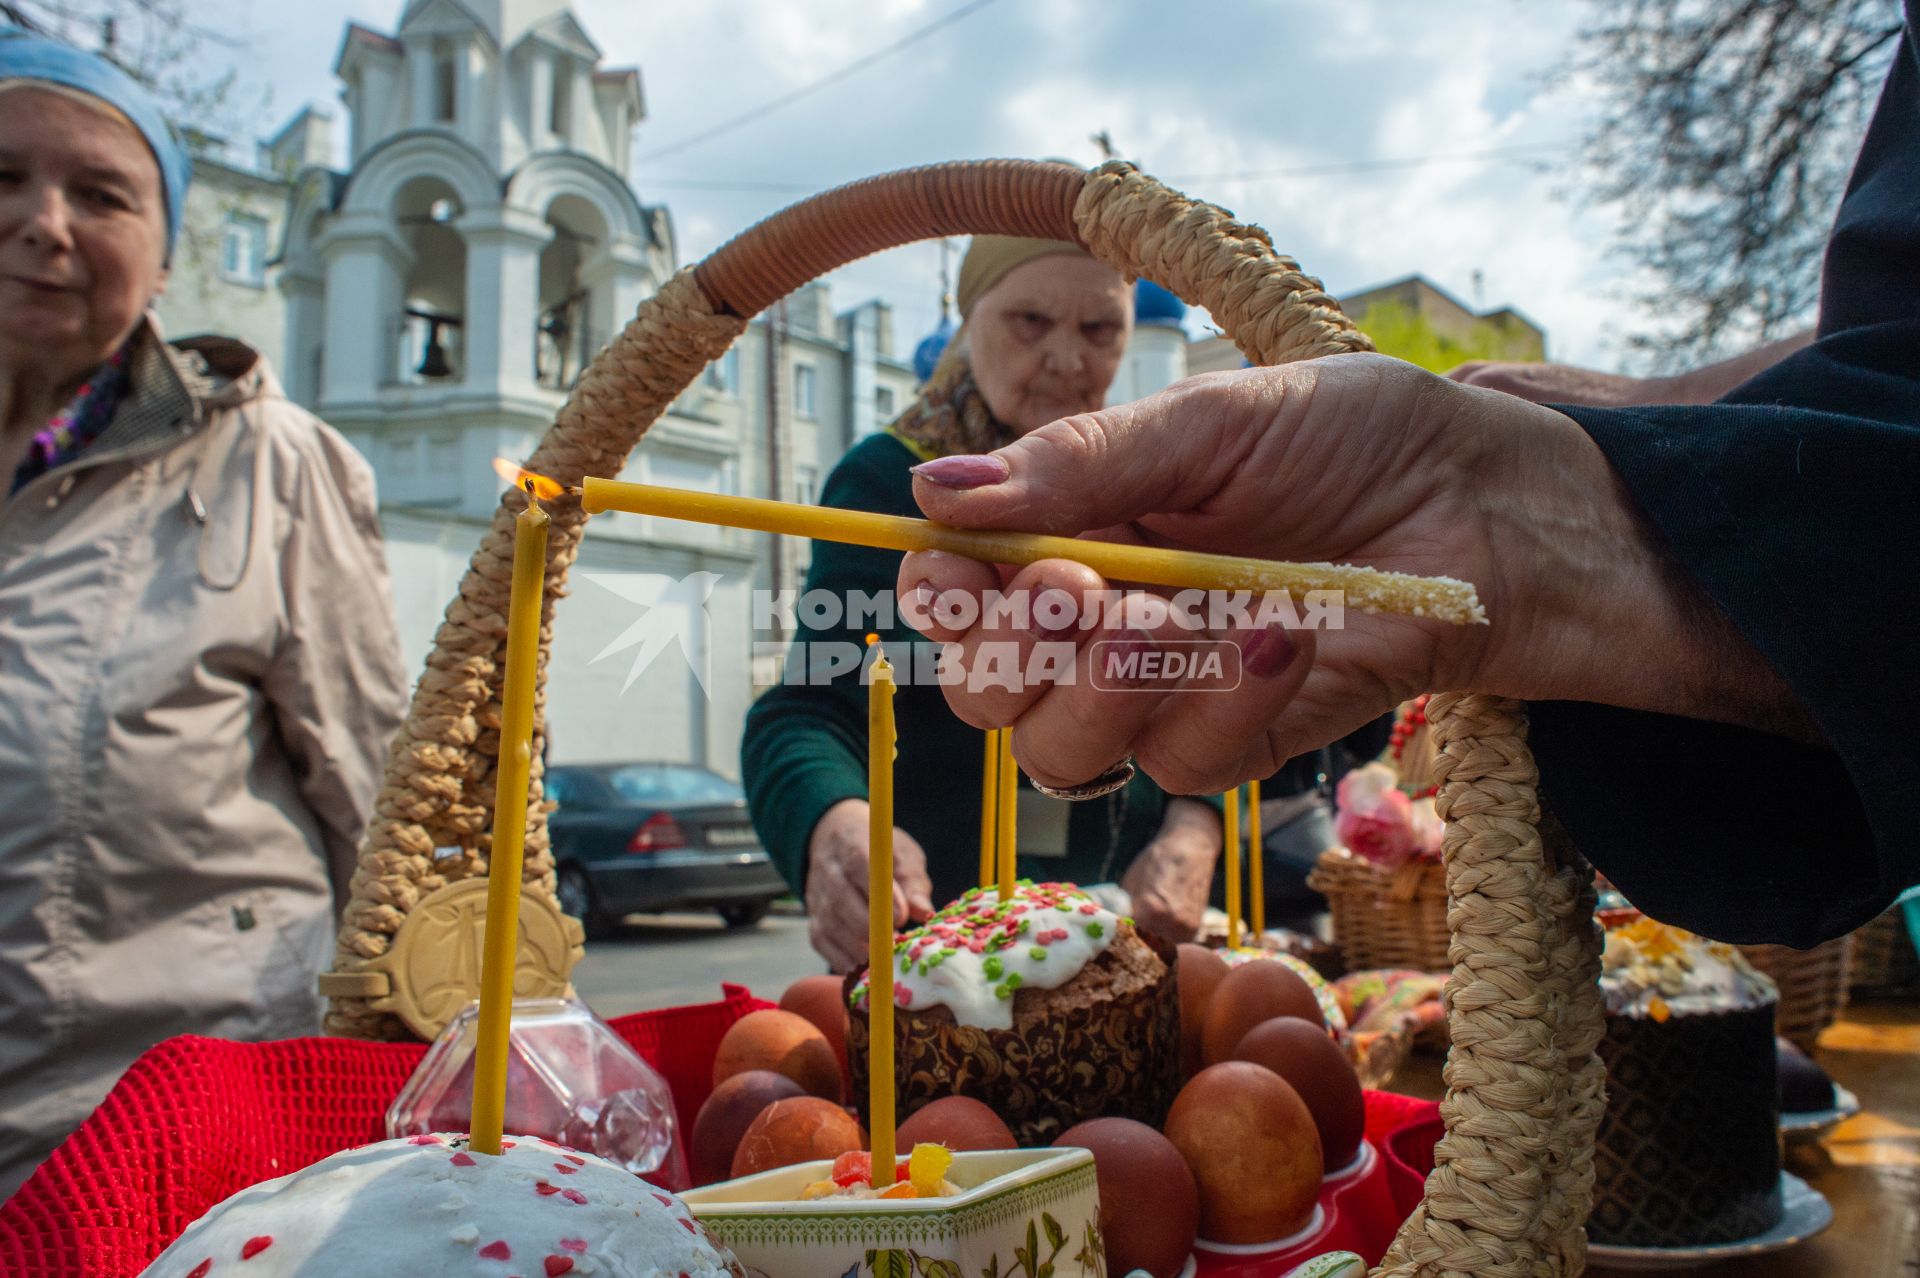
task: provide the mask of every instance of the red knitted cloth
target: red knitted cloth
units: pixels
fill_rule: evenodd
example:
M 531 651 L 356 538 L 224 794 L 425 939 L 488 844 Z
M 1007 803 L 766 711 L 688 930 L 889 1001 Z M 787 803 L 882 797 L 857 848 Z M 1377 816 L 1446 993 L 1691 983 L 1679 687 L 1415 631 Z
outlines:
M 423 1044 L 381 1044 L 334 1038 L 307 1038 L 255 1044 L 184 1035 L 155 1045 L 131 1066 L 102 1104 L 0 1210 L 0 1274 L 13 1278 L 133 1278 L 185 1228 L 215 1204 L 247 1185 L 292 1172 L 343 1149 L 384 1138 L 384 1113 L 426 1051 Z M 727 1027 L 752 1010 L 775 1006 L 729 984 L 723 1001 L 617 1018 L 613 1028 L 663 1075 L 673 1094 L 682 1134 L 687 1133 L 711 1089 L 712 1061 Z
M 341 1150 L 384 1138 L 384 1113 L 426 1051 L 422 1044 L 381 1044 L 334 1038 L 309 1038 L 257 1044 L 184 1036 L 158 1043 L 131 1066 L 103 1103 L 0 1210 L 0 1274 L 8 1278 L 133 1278 L 183 1230 L 215 1204 L 248 1185 L 297 1170 Z M 683 1138 L 709 1093 L 713 1059 L 725 1030 L 750 1011 L 774 1006 L 739 986 L 725 985 L 723 1001 L 621 1017 L 610 1023 L 664 1077 L 673 1093 Z M 1393 1132 L 1437 1116 L 1433 1103 L 1386 1093 L 1366 1092 L 1366 1137 L 1379 1144 Z M 1411 1185 L 1395 1186 L 1418 1197 L 1419 1177 L 1402 1168 Z

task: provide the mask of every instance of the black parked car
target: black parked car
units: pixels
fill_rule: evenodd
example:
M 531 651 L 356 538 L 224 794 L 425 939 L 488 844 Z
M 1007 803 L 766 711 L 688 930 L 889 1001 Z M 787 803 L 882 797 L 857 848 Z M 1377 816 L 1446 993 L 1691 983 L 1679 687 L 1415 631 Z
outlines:
M 561 906 L 594 932 L 628 914 L 712 907 L 730 928 L 755 926 L 788 888 L 763 849 L 748 817 L 744 793 L 737 784 L 700 767 L 665 762 L 553 767 L 546 775 L 546 795 L 559 804 L 550 821 Z

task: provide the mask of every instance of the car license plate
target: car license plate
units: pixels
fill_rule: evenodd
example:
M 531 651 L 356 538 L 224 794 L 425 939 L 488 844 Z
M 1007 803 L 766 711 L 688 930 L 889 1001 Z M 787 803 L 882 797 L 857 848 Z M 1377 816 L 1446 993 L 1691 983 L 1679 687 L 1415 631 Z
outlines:
M 708 842 L 710 846 L 721 847 L 734 847 L 751 845 L 757 842 L 757 836 L 752 825 L 710 827 L 708 831 Z

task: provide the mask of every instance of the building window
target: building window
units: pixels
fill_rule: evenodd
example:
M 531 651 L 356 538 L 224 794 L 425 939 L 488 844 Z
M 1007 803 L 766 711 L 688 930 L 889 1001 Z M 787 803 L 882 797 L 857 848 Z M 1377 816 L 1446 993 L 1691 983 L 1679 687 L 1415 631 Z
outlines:
M 718 393 L 735 396 L 739 391 L 739 353 L 736 347 L 729 350 L 718 359 L 709 364 L 706 371 L 706 380 L 709 388 Z
M 794 498 L 798 503 L 810 505 L 817 503 L 817 489 L 818 485 L 817 472 L 813 466 L 797 465 L 794 470 Z
M 817 371 L 812 365 L 796 364 L 794 368 L 794 407 L 797 416 L 810 419 L 817 418 Z
M 230 213 L 222 227 L 220 268 L 223 279 L 257 288 L 264 286 L 267 239 L 267 222 L 262 218 L 248 214 Z
M 434 84 L 435 120 L 441 123 L 454 123 L 457 115 L 457 89 L 455 60 L 451 54 L 441 54 L 434 61 Z
M 564 58 L 556 58 L 553 71 L 549 118 L 550 132 L 563 142 L 568 140 L 570 129 L 570 111 L 572 96 L 572 78 L 570 61 Z
M 887 386 L 878 386 L 875 391 L 875 413 L 882 424 L 890 424 L 896 416 L 896 399 L 894 389 Z

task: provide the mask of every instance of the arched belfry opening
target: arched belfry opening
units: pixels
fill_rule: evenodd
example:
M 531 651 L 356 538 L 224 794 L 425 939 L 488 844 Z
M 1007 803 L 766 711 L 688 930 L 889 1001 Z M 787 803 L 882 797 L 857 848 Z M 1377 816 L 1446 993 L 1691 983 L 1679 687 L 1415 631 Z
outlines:
M 455 381 L 464 375 L 467 344 L 463 337 L 468 323 L 466 242 L 455 224 L 464 212 L 458 195 L 448 183 L 435 177 L 420 177 L 406 183 L 395 196 L 393 211 L 395 225 L 410 254 L 398 312 L 390 321 L 395 335 L 393 381 L 401 385 Z
M 541 386 L 561 391 L 570 388 L 597 349 L 612 335 L 596 331 L 596 309 L 585 267 L 607 248 L 609 230 L 603 217 L 590 201 L 571 193 L 555 198 L 548 207 L 544 219 L 554 234 L 541 253 L 538 273 L 539 309 L 534 335 L 536 379 Z

